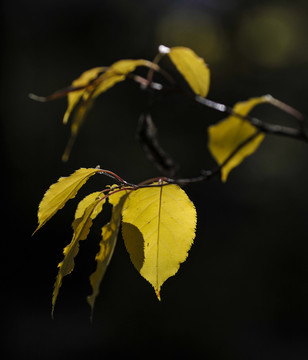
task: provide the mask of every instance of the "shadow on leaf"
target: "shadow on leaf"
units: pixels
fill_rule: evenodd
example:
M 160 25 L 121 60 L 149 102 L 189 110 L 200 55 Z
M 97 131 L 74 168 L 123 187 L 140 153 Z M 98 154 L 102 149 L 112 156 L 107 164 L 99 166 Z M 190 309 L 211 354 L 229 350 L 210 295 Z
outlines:
M 143 236 L 139 229 L 135 226 L 129 223 L 122 222 L 122 233 L 125 245 L 128 252 L 131 260 L 135 267 L 139 272 L 143 265 L 144 261 L 144 241 Z

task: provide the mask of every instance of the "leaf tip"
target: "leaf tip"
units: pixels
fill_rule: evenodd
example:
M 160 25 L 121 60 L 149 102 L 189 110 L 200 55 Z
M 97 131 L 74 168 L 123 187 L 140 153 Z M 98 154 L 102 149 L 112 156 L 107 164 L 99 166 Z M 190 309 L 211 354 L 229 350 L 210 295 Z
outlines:
M 66 163 L 67 162 L 69 158 L 69 155 L 66 151 L 62 156 L 61 158 L 62 162 Z
M 94 308 L 95 297 L 92 293 L 92 295 L 87 296 L 87 298 L 86 298 L 89 305 L 91 309 L 90 316 L 90 320 L 92 324 L 93 320 L 93 316 Z
M 65 126 L 68 122 L 69 116 L 70 116 L 70 112 L 66 111 L 63 117 L 63 120 L 62 121 Z
M 40 226 L 38 226 L 31 235 L 32 236 L 34 236 L 37 231 L 39 230 Z
M 158 300 L 161 301 L 160 290 L 161 289 L 155 289 L 155 292 Z
M 52 320 L 54 320 L 54 316 L 55 304 L 56 299 L 54 294 L 53 292 L 52 302 L 51 317 Z
M 95 299 L 95 295 L 93 294 L 88 296 L 87 295 L 86 301 L 87 299 L 87 302 L 91 308 L 91 313 L 93 313 Z M 91 275 L 90 277 L 90 284 L 91 282 Z

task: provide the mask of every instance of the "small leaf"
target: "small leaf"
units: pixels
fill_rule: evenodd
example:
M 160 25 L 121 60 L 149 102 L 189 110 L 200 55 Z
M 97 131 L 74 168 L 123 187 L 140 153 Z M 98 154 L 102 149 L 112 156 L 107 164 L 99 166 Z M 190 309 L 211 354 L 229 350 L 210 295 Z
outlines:
M 95 168 L 81 168 L 69 176 L 60 178 L 57 183 L 53 184 L 46 192 L 39 206 L 38 215 L 38 222 L 39 224 L 35 232 L 45 224 L 58 210 L 62 209 L 68 200 L 74 198 L 80 188 L 85 184 L 88 179 L 100 170 Z
M 126 191 L 120 191 L 113 194 L 108 198 L 109 202 L 113 205 L 111 221 L 102 227 L 102 239 L 100 242 L 100 249 L 96 256 L 97 266 L 95 272 L 91 274 L 90 279 L 90 283 L 92 287 L 92 293 L 87 299 L 93 313 L 94 306 L 95 300 L 99 293 L 99 288 L 113 254 L 116 243 L 121 220 L 121 215 L 123 206 L 128 194 Z
M 73 88 L 86 87 L 103 72 L 106 68 L 102 67 L 97 67 L 86 71 L 82 73 L 80 77 L 72 82 L 72 84 Z M 86 91 L 86 89 L 81 89 L 83 90 L 76 91 L 72 91 L 68 93 L 68 107 L 66 111 L 63 119 L 63 123 L 66 124 L 68 121 L 70 115 L 73 110 Z
M 208 131 L 209 135 L 209 141 L 208 148 L 219 165 L 223 165 L 221 172 L 221 178 L 224 183 L 227 179 L 228 175 L 231 170 L 237 166 L 248 156 L 255 152 L 264 138 L 264 133 L 257 134 L 258 131 L 256 127 L 250 124 L 248 120 L 242 119 L 236 116 L 232 115 L 218 123 L 209 127 Z M 268 96 L 261 97 L 253 98 L 236 104 L 233 109 L 234 113 L 238 114 L 242 116 L 247 116 L 250 111 L 257 105 L 262 103 L 266 103 L 270 100 Z M 227 162 L 226 161 L 237 148 L 241 147 Z M 252 141 L 248 141 L 251 137 Z
M 197 55 L 194 51 L 189 48 L 183 47 L 172 47 L 169 52 L 167 52 L 171 60 L 190 86 L 194 93 L 203 97 L 206 97 L 208 93 L 210 84 L 210 71 L 202 58 Z
M 79 249 L 79 241 L 86 239 L 92 226 L 92 222 L 95 218 L 101 211 L 105 200 L 104 195 L 101 199 L 102 192 L 95 192 L 85 197 L 79 204 L 76 211 L 75 215 L 75 219 L 72 225 L 74 232 L 72 240 L 70 244 L 64 248 L 64 258 L 62 262 L 58 265 L 59 270 L 54 287 L 52 302 L 52 314 L 53 314 L 56 301 L 62 282 L 63 277 L 69 274 L 73 271 L 74 267 L 74 259 L 78 253 Z
M 126 59 L 118 61 L 111 65 L 109 69 L 101 76 L 95 89 L 93 94 L 93 98 L 95 98 L 112 87 L 117 83 L 125 80 L 127 74 L 133 72 L 136 68 L 140 66 L 144 66 L 151 67 L 151 63 L 149 61 L 141 59 L 136 60 Z
M 147 60 L 141 59 L 123 59 L 125 60 L 120 60 L 111 65 L 110 69 L 107 71 L 111 71 L 117 74 L 127 75 L 129 73 L 134 71 L 137 67 L 142 66 L 151 67 L 152 63 Z
M 196 218 L 196 211 L 194 206 L 185 193 L 178 185 L 167 185 L 166 186 L 142 188 L 130 193 L 123 209 L 123 221 L 122 232 L 126 247 L 130 255 L 131 260 L 136 268 L 144 278 L 152 284 L 159 300 L 160 300 L 160 289 L 163 283 L 177 272 L 181 263 L 185 261 L 195 236 Z
M 71 151 L 72 148 L 75 141 L 80 128 L 85 118 L 92 106 L 94 101 L 91 97 L 91 93 L 87 92 L 86 90 L 83 94 L 82 99 L 76 108 L 72 121 L 71 126 L 71 132 L 70 137 L 64 152 L 62 156 L 62 161 L 66 162 L 69 158 Z
M 67 123 L 69 117 L 75 108 L 71 126 L 71 136 L 62 157 L 62 161 L 67 161 L 70 155 L 71 150 L 81 126 L 87 114 L 93 105 L 95 98 L 112 87 L 119 82 L 125 80 L 127 74 L 135 70 L 139 66 L 146 66 L 151 67 L 152 65 L 149 61 L 140 59 L 141 60 L 121 60 L 115 63 L 108 68 L 102 67 L 98 67 L 87 71 L 81 75 L 82 76 L 72 83 L 73 89 L 84 86 L 85 88 L 79 91 L 72 91 L 68 93 L 68 108 L 64 116 L 63 122 Z

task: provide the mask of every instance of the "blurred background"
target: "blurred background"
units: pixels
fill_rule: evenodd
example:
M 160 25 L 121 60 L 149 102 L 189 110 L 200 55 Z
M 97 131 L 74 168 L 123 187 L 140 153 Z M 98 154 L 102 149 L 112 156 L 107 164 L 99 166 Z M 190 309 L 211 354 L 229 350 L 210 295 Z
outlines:
M 135 137 L 138 118 L 147 101 L 147 96 L 132 82 L 121 83 L 98 99 L 79 135 L 68 163 L 61 163 L 61 156 L 69 136 L 69 129 L 61 124 L 66 105 L 65 99 L 43 104 L 28 99 L 29 92 L 44 96 L 68 85 L 85 70 L 127 58 L 153 59 L 160 44 L 168 46 L 188 46 L 205 59 L 211 70 L 211 88 L 208 98 L 230 105 L 253 96 L 270 94 L 308 115 L 307 97 L 308 85 L 307 1 L 243 0 L 139 0 L 56 0 L 52 1 L 24 0 L 3 0 L 1 15 L 2 52 L 1 57 L 2 234 L 1 238 L 2 336 L 5 359 L 100 358 L 115 356 L 153 357 L 254 360 L 261 359 L 308 359 L 308 295 L 307 192 L 308 174 L 307 163 L 308 145 L 291 139 L 268 136 L 258 151 L 230 174 L 229 181 L 223 185 L 218 178 L 205 183 L 185 187 L 197 209 L 198 223 L 196 238 L 188 258 L 175 277 L 168 280 L 162 288 L 162 301 L 158 302 L 151 286 L 135 271 L 120 237 L 97 301 L 92 325 L 86 297 L 90 292 L 88 277 L 95 268 L 94 258 L 100 237 L 100 227 L 108 215 L 96 219 L 87 242 L 82 242 L 74 273 L 64 279 L 55 311 L 55 319 L 51 320 L 51 294 L 63 248 L 72 240 L 71 224 L 77 203 L 85 194 L 102 189 L 111 180 L 99 177 L 90 180 L 76 199 L 72 201 L 32 238 L 37 222 L 37 207 L 46 189 L 61 176 L 67 176 L 80 167 L 100 166 L 115 172 L 128 181 L 136 183 L 159 174 L 146 159 Z M 206 149 L 208 124 L 218 121 L 223 115 L 176 96 L 169 96 L 156 103 L 153 114 L 161 144 L 181 166 L 180 176 L 193 176 L 216 165 Z M 253 113 L 265 121 L 296 126 L 294 119 L 265 104 Z

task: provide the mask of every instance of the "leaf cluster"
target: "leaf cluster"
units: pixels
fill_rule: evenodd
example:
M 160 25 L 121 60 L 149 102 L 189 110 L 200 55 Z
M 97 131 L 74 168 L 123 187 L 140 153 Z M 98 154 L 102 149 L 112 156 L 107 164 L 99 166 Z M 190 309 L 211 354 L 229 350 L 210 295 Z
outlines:
M 63 249 L 64 259 L 58 266 L 58 274 L 55 282 L 52 301 L 52 314 L 63 278 L 72 272 L 75 266 L 74 260 L 79 250 L 79 242 L 87 238 L 94 219 L 103 209 L 103 205 L 108 201 L 112 206 L 112 215 L 110 221 L 102 227 L 102 238 L 99 244 L 99 250 L 95 258 L 97 265 L 95 272 L 89 277 L 93 292 L 88 298 L 88 302 L 93 310 L 96 297 L 99 293 L 99 287 L 113 253 L 116 243 L 121 222 L 123 238 L 132 262 L 141 275 L 152 284 L 159 300 L 160 298 L 160 289 L 163 283 L 177 272 L 180 265 L 186 258 L 195 236 L 196 218 L 196 209 L 185 193 L 178 185 L 166 185 L 161 178 L 150 184 L 142 184 L 134 186 L 124 184 L 108 186 L 103 190 L 89 194 L 79 202 L 72 225 L 73 235 L 71 242 Z M 110 174 L 110 172 L 98 168 L 81 168 L 68 177 L 62 177 L 47 190 L 39 206 L 38 217 L 39 224 L 36 231 L 42 227 L 53 215 L 65 205 L 67 201 L 73 198 L 90 177 L 96 174 Z M 115 179 L 119 180 L 118 176 L 114 174 Z
M 220 175 L 222 182 L 227 181 L 230 172 L 246 158 L 257 150 L 267 134 L 291 137 L 303 141 L 308 142 L 304 119 L 298 111 L 269 95 L 260 96 L 236 103 L 233 107 L 218 103 L 207 98 L 210 85 L 210 71 L 205 61 L 189 48 L 160 46 L 158 54 L 153 61 L 127 59 L 118 61 L 108 67 L 96 67 L 85 72 L 68 87 L 58 91 L 45 98 L 30 95 L 34 100 L 47 101 L 67 96 L 68 106 L 63 119 L 64 124 L 71 120 L 71 135 L 62 159 L 67 161 L 76 137 L 87 114 L 97 97 L 120 82 L 129 79 L 139 84 L 142 90 L 148 91 L 152 102 L 154 93 L 174 92 L 189 98 L 194 102 L 214 109 L 226 115 L 222 120 L 208 127 L 208 149 L 218 165 L 214 168 L 209 170 L 202 169 L 199 176 L 183 179 L 175 178 L 176 170 L 172 158 L 160 147 L 156 134 L 156 130 L 149 111 L 142 114 L 139 120 L 138 137 L 147 156 L 159 170 L 167 176 L 147 180 L 137 185 L 129 183 L 111 171 L 98 168 L 81 168 L 68 177 L 63 177 L 49 188 L 39 206 L 37 231 L 71 199 L 75 197 L 79 189 L 95 174 L 103 174 L 116 180 L 117 184 L 109 186 L 102 190 L 89 195 L 79 202 L 73 223 L 73 236 L 71 242 L 64 249 L 64 259 L 58 266 L 59 270 L 54 287 L 52 302 L 53 310 L 64 277 L 73 271 L 75 258 L 79 250 L 79 242 L 87 238 L 94 219 L 102 211 L 106 202 L 112 204 L 112 215 L 110 221 L 102 227 L 102 238 L 99 244 L 99 251 L 96 256 L 97 269 L 90 277 L 92 293 L 87 299 L 93 311 L 95 300 L 99 292 L 99 287 L 113 253 L 116 243 L 120 227 L 131 261 L 140 274 L 151 283 L 159 300 L 161 285 L 178 271 L 180 265 L 186 258 L 195 236 L 196 220 L 196 209 L 180 186 L 192 183 L 205 181 L 213 176 Z M 292 128 L 269 124 L 250 116 L 251 110 L 262 104 L 270 104 L 292 115 L 298 125 Z M 178 72 L 188 84 L 189 90 L 180 86 L 170 74 L 160 66 L 160 61 L 165 55 L 169 58 Z M 139 67 L 148 68 L 147 77 L 142 77 L 134 72 Z M 156 73 L 163 77 L 164 83 L 157 82 L 155 77 Z

